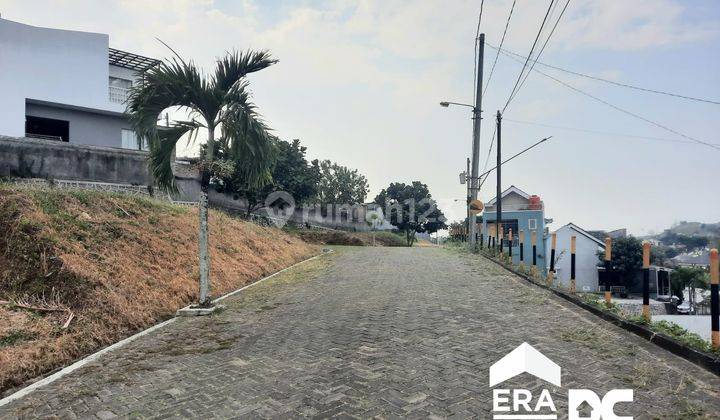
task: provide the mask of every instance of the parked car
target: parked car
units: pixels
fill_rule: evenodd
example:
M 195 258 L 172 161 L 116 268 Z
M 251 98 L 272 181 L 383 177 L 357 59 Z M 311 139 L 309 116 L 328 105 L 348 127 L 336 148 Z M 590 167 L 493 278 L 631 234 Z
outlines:
M 685 314 L 689 315 L 693 309 L 688 301 L 684 301 L 679 305 L 677 307 L 677 313 L 680 314 Z

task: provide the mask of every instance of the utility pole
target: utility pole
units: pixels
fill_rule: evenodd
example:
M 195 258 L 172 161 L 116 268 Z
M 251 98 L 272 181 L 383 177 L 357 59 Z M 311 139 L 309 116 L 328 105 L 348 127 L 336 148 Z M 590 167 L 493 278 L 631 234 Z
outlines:
M 467 191 L 466 194 L 466 230 L 467 240 L 468 244 L 471 244 L 469 237 L 470 235 L 470 231 L 471 215 L 470 211 L 471 191 L 470 182 L 469 178 L 466 182 Z M 466 174 L 466 178 L 470 172 L 470 158 L 466 158 L 466 163 L 467 167 Z
M 480 33 L 478 41 L 478 53 L 477 74 L 475 98 L 475 104 L 473 110 L 473 132 L 472 155 L 472 171 L 470 181 L 472 183 L 471 192 L 472 201 L 478 198 L 478 193 L 479 151 L 482 104 L 482 89 L 483 73 L 484 53 L 485 33 Z M 475 222 L 475 215 L 469 215 L 471 218 L 469 234 L 471 247 L 474 249 L 476 242 L 476 234 L 477 226 Z
M 496 116 L 497 126 L 496 130 L 497 152 L 497 167 L 496 172 L 497 176 L 496 195 L 496 221 L 498 228 L 496 232 L 502 229 L 502 211 L 501 192 L 502 194 L 501 185 L 501 166 L 502 162 L 501 147 L 501 125 L 502 115 L 498 109 Z

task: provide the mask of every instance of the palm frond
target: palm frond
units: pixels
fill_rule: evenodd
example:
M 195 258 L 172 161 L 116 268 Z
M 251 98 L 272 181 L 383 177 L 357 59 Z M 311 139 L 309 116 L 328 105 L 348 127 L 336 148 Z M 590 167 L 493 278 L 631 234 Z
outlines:
M 264 69 L 278 62 L 267 50 L 257 51 L 248 50 L 244 52 L 233 51 L 228 53 L 223 57 L 218 59 L 214 79 L 214 84 L 216 88 L 224 92 L 228 91 L 248 74 L 254 72 Z
M 236 161 L 239 169 L 243 172 L 250 186 L 261 186 L 271 180 L 271 169 L 274 161 L 276 140 L 269 132 L 270 130 L 257 113 L 255 105 L 249 100 L 249 96 L 246 90 L 246 81 L 235 85 L 228 94 L 228 101 L 229 105 L 222 114 L 222 136 L 226 142 L 229 150 L 230 158 Z
M 176 192 L 175 178 L 172 169 L 172 165 L 174 152 L 177 142 L 185 135 L 195 136 L 198 129 L 203 125 L 196 121 L 179 121 L 173 123 L 172 127 L 161 128 L 155 131 L 154 135 L 148 138 L 149 142 L 149 167 L 156 182 L 159 187 L 169 192 Z

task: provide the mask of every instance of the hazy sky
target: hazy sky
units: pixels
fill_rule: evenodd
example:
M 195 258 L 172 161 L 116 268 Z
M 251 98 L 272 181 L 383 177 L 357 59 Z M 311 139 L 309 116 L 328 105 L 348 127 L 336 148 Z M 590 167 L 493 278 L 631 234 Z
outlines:
M 311 158 L 328 158 L 364 172 L 371 185 L 370 198 L 393 181 L 424 181 L 452 220 L 464 217 L 464 204 L 452 202 L 466 194 L 457 179 L 471 148 L 471 122 L 468 108 L 440 108 L 439 100 L 473 101 L 473 47 L 480 1 L 211 1 L 170 0 L 164 1 L 54 1 L 0 0 L 0 13 L 5 18 L 33 25 L 109 33 L 111 46 L 154 57 L 167 57 L 167 51 L 155 40 L 156 36 L 208 69 L 216 56 L 229 49 L 270 49 L 280 63 L 250 77 L 255 101 L 268 122 L 283 139 L 300 138 Z M 503 187 L 513 185 L 543 198 L 553 230 L 570 221 L 590 230 L 626 227 L 635 235 L 660 230 L 679 220 L 714 222 L 720 221 L 720 194 L 718 188 L 719 150 L 694 144 L 659 141 L 520 124 L 516 120 L 606 132 L 683 140 L 678 136 L 593 101 L 534 72 L 508 108 L 503 129 L 503 151 L 507 157 L 547 135 L 554 139 L 504 167 Z M 720 4 L 716 1 L 622 0 L 573 0 L 540 61 L 613 80 L 720 101 Z M 704 141 L 719 143 L 720 107 L 615 87 L 547 69 L 536 67 L 607 101 Z M 492 136 L 495 112 L 504 105 L 521 66 L 501 55 L 484 100 L 481 152 L 481 168 Z M 518 0 L 504 46 L 523 55 L 529 50 L 549 1 Z M 481 29 L 490 44 L 498 45 L 511 1 L 486 0 Z M 494 194 L 495 182 L 491 177 L 480 192 L 485 202 Z M 486 47 L 486 79 L 496 52 Z

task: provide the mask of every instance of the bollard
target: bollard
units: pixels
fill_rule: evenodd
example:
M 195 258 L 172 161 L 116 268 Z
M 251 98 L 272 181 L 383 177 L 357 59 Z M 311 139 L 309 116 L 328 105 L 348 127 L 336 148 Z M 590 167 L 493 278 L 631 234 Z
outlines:
M 481 251 L 483 249 L 484 241 L 484 236 L 485 226 L 483 225 L 481 225 L 479 236 L 479 243 Z
M 522 230 L 520 230 L 519 235 L 519 265 L 524 268 L 524 237 L 525 237 L 524 233 L 526 233 Z
M 537 248 L 536 244 L 537 240 L 537 233 L 534 229 L 531 233 L 532 256 L 532 274 L 536 274 L 537 272 Z
M 648 322 L 651 320 L 649 302 L 649 283 L 650 252 L 651 246 L 649 242 L 644 242 L 643 245 L 643 298 L 642 315 L 644 319 Z
M 552 286 L 554 278 L 555 272 L 555 260 L 556 244 L 557 238 L 556 233 L 552 233 L 551 238 L 551 248 L 550 265 L 550 269 L 548 273 L 547 280 L 548 286 Z
M 571 238 L 570 252 L 571 254 L 571 262 L 570 285 L 570 292 L 575 294 L 576 290 L 576 276 L 575 278 L 576 272 L 576 237 L 574 234 Z
M 712 347 L 716 350 L 720 349 L 720 298 L 719 294 L 720 282 L 720 266 L 717 249 L 712 249 L 710 253 L 711 301 L 711 335 Z
M 608 284 L 610 280 L 611 270 L 612 241 L 610 237 L 605 237 L 605 253 L 604 260 L 606 281 Z M 606 307 L 611 307 L 612 303 L 612 295 L 611 290 L 605 290 L 604 294 Z
M 500 258 L 501 260 L 503 257 L 503 230 L 502 226 L 498 226 L 498 234 Z
M 512 257 L 513 259 L 512 251 L 513 247 L 512 242 L 513 244 L 513 232 L 511 228 L 509 229 L 508 238 L 508 257 L 510 264 L 512 264 L 513 260 Z

